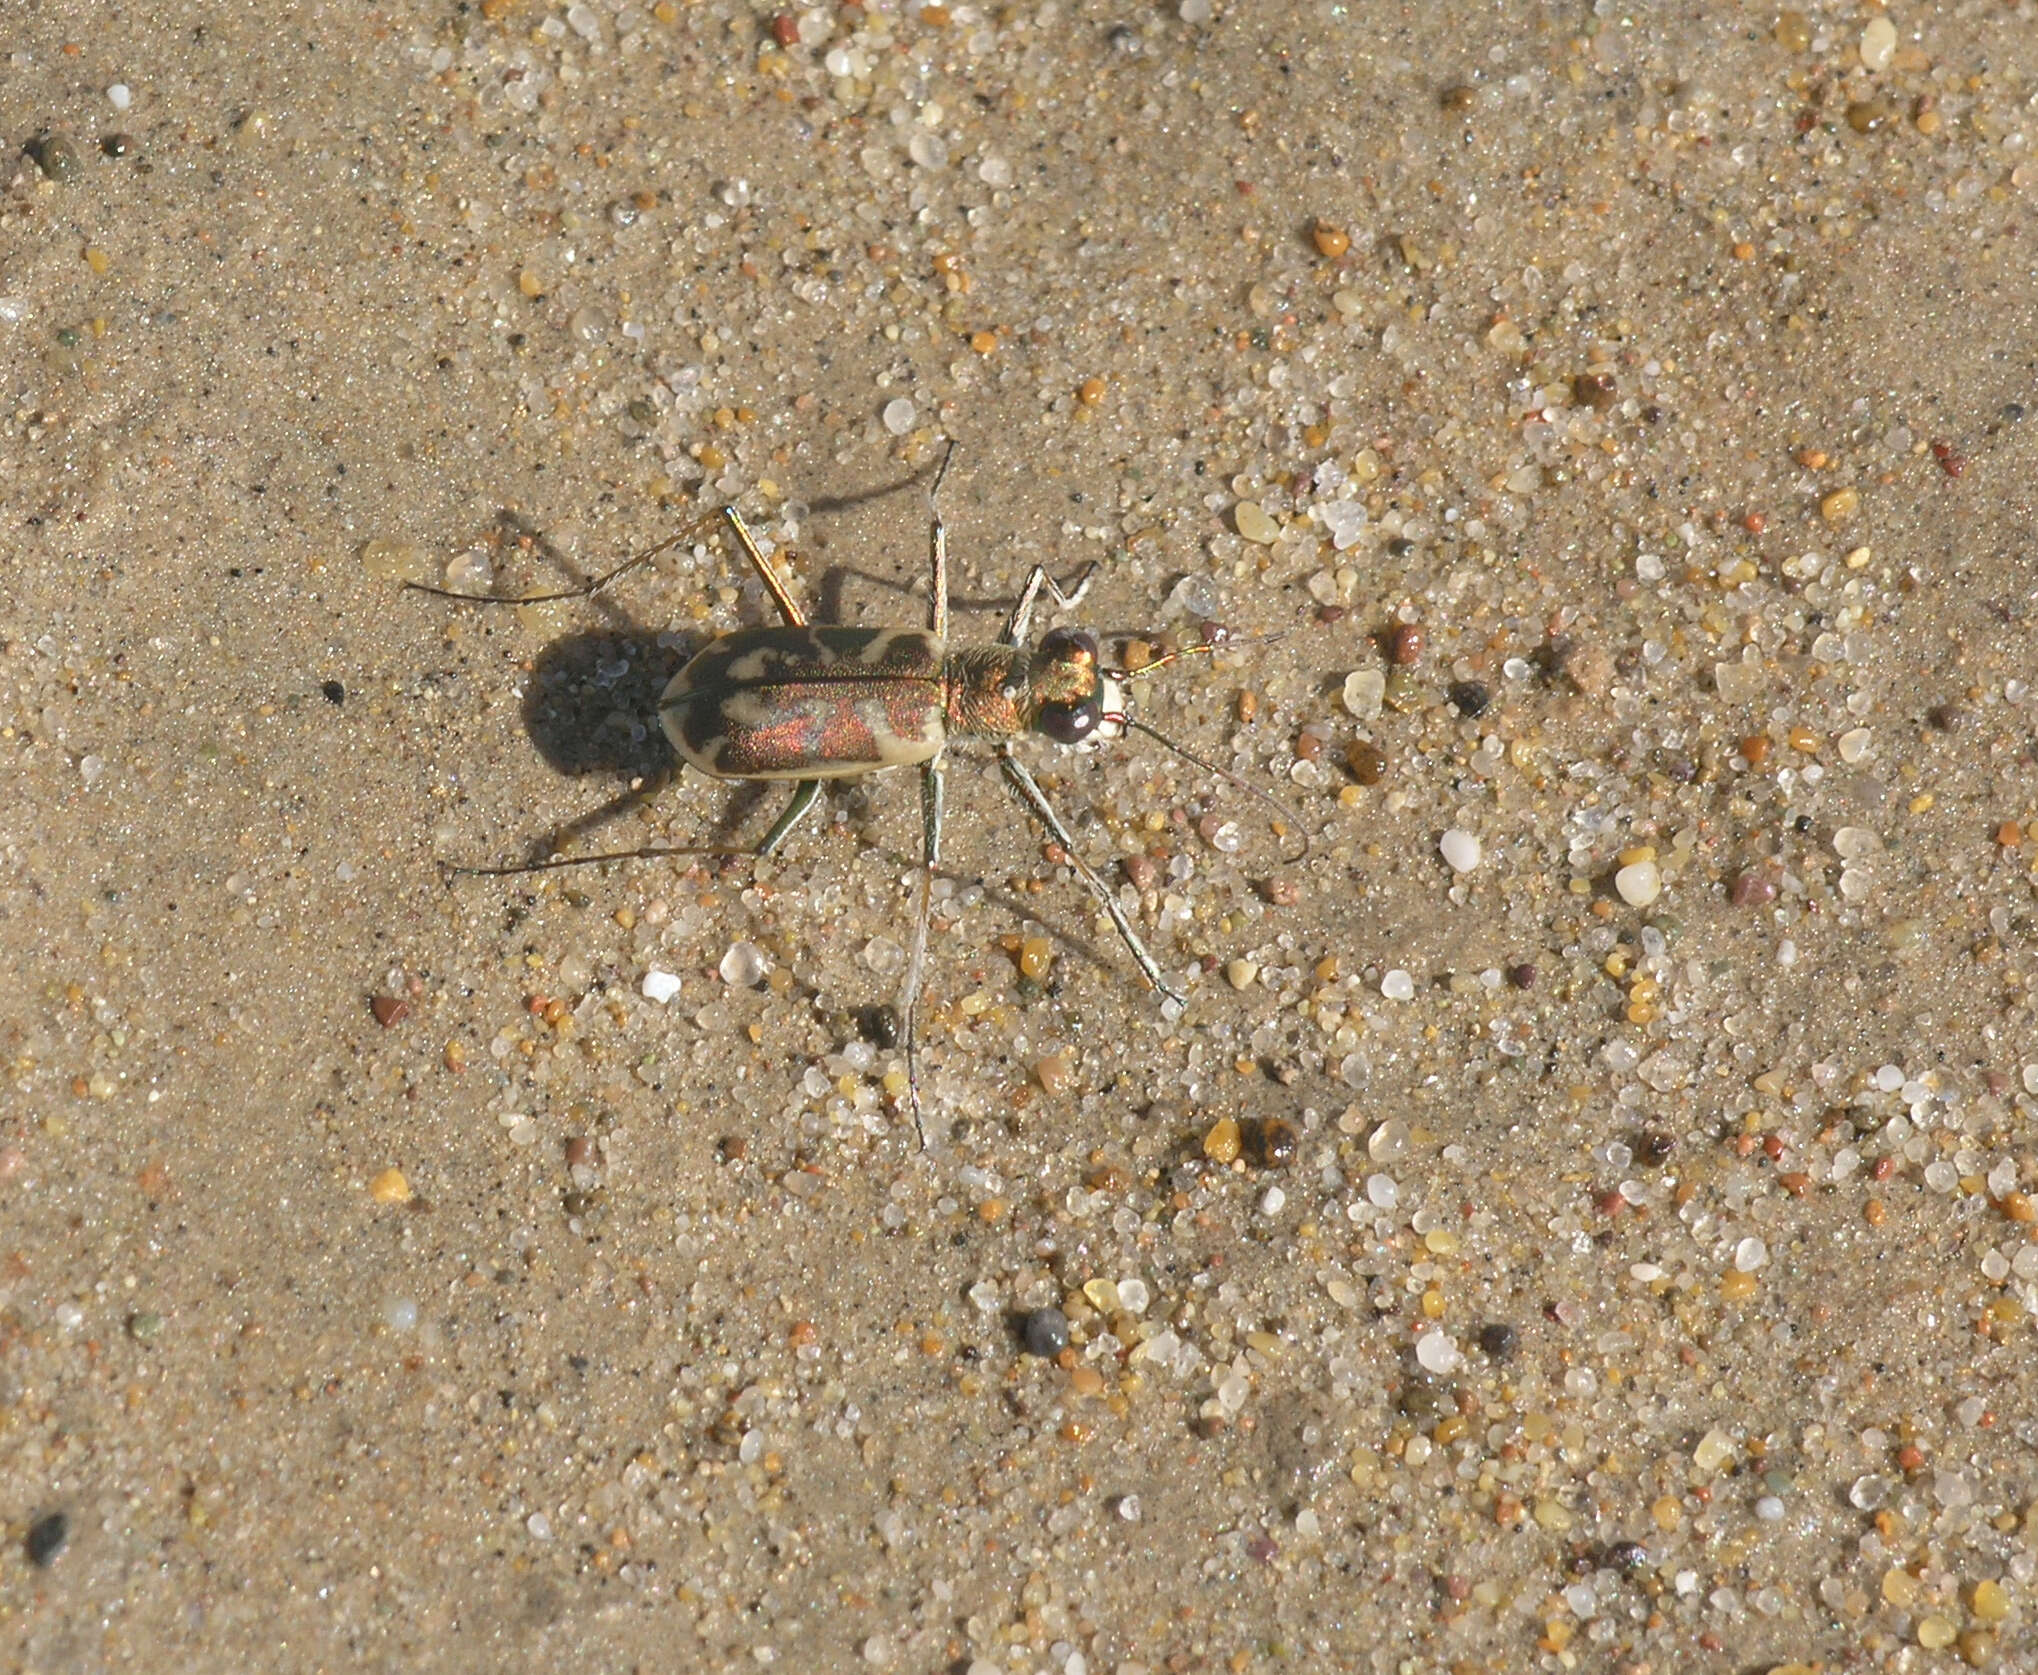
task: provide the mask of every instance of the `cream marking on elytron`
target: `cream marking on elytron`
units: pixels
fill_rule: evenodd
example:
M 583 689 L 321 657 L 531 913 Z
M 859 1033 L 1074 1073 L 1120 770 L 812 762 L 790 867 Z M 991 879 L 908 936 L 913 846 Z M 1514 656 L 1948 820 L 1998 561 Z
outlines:
M 505 876 L 623 860 L 672 856 L 769 857 L 778 851 L 816 801 L 825 782 L 914 764 L 920 768 L 923 848 L 917 916 L 899 1006 L 912 1117 L 925 1145 L 917 1067 L 917 1010 L 925 972 L 933 877 L 942 853 L 945 748 L 951 733 L 991 741 L 1008 787 L 1058 847 L 1062 859 L 1107 915 L 1152 990 L 1179 1007 L 1187 1000 L 1167 979 L 1110 889 L 1078 852 L 1074 839 L 1013 746 L 1030 733 L 1066 747 L 1089 748 L 1136 731 L 1262 802 L 1287 824 L 1293 814 L 1267 793 L 1175 743 L 1130 713 L 1129 684 L 1183 657 L 1213 651 L 1221 642 L 1182 648 L 1131 669 L 1104 666 L 1097 637 L 1083 628 L 1054 628 L 1028 653 L 1027 636 L 1042 591 L 1064 611 L 1082 602 L 1096 570 L 1093 564 L 1066 591 L 1036 564 L 994 644 L 950 649 L 947 537 L 936 499 L 956 449 L 951 442 L 930 490 L 931 612 L 927 630 L 810 624 L 783 576 L 734 507 L 722 512 L 784 621 L 782 626 L 740 629 L 715 637 L 671 679 L 658 704 L 660 726 L 682 760 L 711 777 L 735 781 L 793 780 L 792 799 L 757 847 L 653 846 L 511 866 L 449 868 L 456 875 Z M 488 598 L 408 582 L 414 591 L 476 604 L 531 604 L 586 598 L 699 532 L 705 519 L 573 590 L 515 598 Z

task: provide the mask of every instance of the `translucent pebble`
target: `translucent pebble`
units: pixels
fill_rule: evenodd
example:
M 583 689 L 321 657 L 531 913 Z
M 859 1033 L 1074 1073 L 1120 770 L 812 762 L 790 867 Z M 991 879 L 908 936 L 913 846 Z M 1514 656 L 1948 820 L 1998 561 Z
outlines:
M 1446 862 L 1456 873 L 1465 874 L 1477 868 L 1483 860 L 1483 847 L 1476 835 L 1459 828 L 1451 828 L 1443 833 L 1439 843 L 1439 851 Z
M 419 1315 L 419 1306 L 415 1300 L 405 1298 L 391 1300 L 384 1304 L 383 1313 L 384 1322 L 393 1332 L 409 1332 L 416 1327 Z
M 932 171 L 945 168 L 950 157 L 946 145 L 938 135 L 922 128 L 914 133 L 908 143 L 908 155 L 916 166 Z
M 1151 1300 L 1150 1288 L 1144 1280 L 1132 1277 L 1119 1280 L 1117 1287 L 1117 1298 L 1120 1308 L 1125 1312 L 1135 1316 L 1143 1314 Z
M 731 945 L 721 960 L 718 969 L 723 981 L 733 987 L 748 987 L 762 980 L 771 968 L 768 956 L 756 945 L 748 941 L 739 941 Z
M 1661 871 L 1657 863 L 1651 860 L 1639 862 L 1621 868 L 1616 872 L 1614 882 L 1616 891 L 1624 902 L 1633 907 L 1647 907 L 1660 896 L 1662 885 Z
M 754 1464 L 762 1457 L 764 1450 L 764 1438 L 761 1432 L 753 1429 L 745 1432 L 738 1447 L 738 1461 L 743 1464 Z
M 1715 1472 L 1733 1458 L 1736 1449 L 1731 1439 L 1718 1428 L 1712 1428 L 1702 1437 L 1694 1449 L 1693 1463 L 1701 1472 Z
M 1873 1076 L 1874 1085 L 1880 1092 L 1895 1092 L 1902 1086 L 1905 1079 L 1902 1068 L 1894 1064 L 1884 1064 L 1876 1069 Z
M 2025 1091 L 2034 1094 L 2038 1094 L 2038 1063 L 2028 1063 L 2022 1068 L 2021 1079 Z
M 893 1656 L 893 1644 L 887 1636 L 875 1634 L 868 1637 L 862 1644 L 861 1653 L 865 1662 L 873 1666 L 882 1666 L 889 1663 Z
M 913 401 L 900 396 L 886 404 L 881 413 L 881 421 L 886 431 L 893 436 L 903 436 L 910 432 L 917 418 L 917 410 Z
M 1944 1508 L 1958 1508 L 1972 1504 L 1974 1497 L 1974 1483 L 1963 1472 L 1949 1470 L 1941 1470 L 1934 1473 L 1932 1481 L 1932 1496 Z
M 1270 1217 L 1276 1215 L 1285 1207 L 1287 1196 L 1283 1189 L 1277 1186 L 1267 1188 L 1258 1206 L 1261 1214 Z
M 887 937 L 880 936 L 872 938 L 858 956 L 868 969 L 881 976 L 892 976 L 903 972 L 907 959 L 906 950 L 899 942 Z
M 996 155 L 986 155 L 977 167 L 978 178 L 986 185 L 996 190 L 1007 188 L 1013 184 L 1014 176 L 1011 164 L 1005 159 Z
M 492 566 L 486 553 L 476 549 L 469 549 L 449 560 L 444 571 L 444 584 L 449 590 L 466 593 L 485 593 L 491 585 L 493 577 Z
M 1247 540 L 1259 544 L 1272 544 L 1279 538 L 1282 526 L 1257 503 L 1249 500 L 1240 502 L 1234 510 L 1234 520 L 1239 534 Z
M 1399 1119 L 1388 1119 L 1375 1128 L 1368 1141 L 1368 1154 L 1373 1161 L 1381 1163 L 1392 1162 L 1406 1155 L 1410 1141 L 1410 1132 L 1406 1123 Z
M 1889 69 L 1897 46 L 1897 32 L 1894 22 L 1885 15 L 1877 15 L 1865 26 L 1860 37 L 1859 54 L 1863 66 L 1873 74 Z
M 1926 1167 L 1923 1178 L 1928 1189 L 1940 1193 L 1951 1193 L 1958 1183 L 1959 1171 L 1950 1160 L 1936 1159 Z
M 1381 982 L 1381 994 L 1389 1000 L 1404 1001 L 1411 999 L 1416 991 L 1412 975 L 1405 970 L 1395 969 L 1386 973 Z
M 681 981 L 677 975 L 654 968 L 647 972 L 642 981 L 641 991 L 645 997 L 660 1005 L 668 1004 L 680 991 Z
M 1755 1272 L 1767 1264 L 1769 1257 L 1768 1248 L 1765 1241 L 1758 1237 L 1750 1236 L 1739 1241 L 1734 1251 L 1734 1266 L 1736 1271 L 1746 1273 Z
M 1770 1494 L 1757 1499 L 1754 1509 L 1755 1517 L 1764 1522 L 1778 1522 L 1783 1518 L 1785 1510 L 1783 1500 Z
M 412 543 L 379 539 L 364 542 L 357 551 L 364 570 L 373 580 L 426 581 L 430 577 L 431 562 L 422 549 Z
M 132 105 L 132 96 L 130 88 L 125 83 L 115 83 L 107 86 L 106 93 L 109 101 L 117 111 L 126 112 Z
M 1348 551 L 1360 540 L 1368 520 L 1365 508 L 1359 502 L 1339 499 L 1324 503 L 1319 509 L 1319 514 L 1331 536 L 1334 550 Z
M 1868 859 L 1883 852 L 1884 845 L 1878 834 L 1866 828 L 1848 826 L 1837 829 L 1833 836 L 1833 848 L 1841 859 L 1847 861 Z
M 79 759 L 78 770 L 84 784 L 89 787 L 97 783 L 104 773 L 105 761 L 103 757 L 96 754 L 89 754 Z
M 1218 615 L 1220 606 L 1219 594 L 1215 584 L 1209 577 L 1190 574 L 1185 576 L 1171 589 L 1166 602 L 1167 615 L 1183 614 L 1208 620 Z
M 1378 669 L 1362 669 L 1348 674 L 1342 685 L 1342 702 L 1347 711 L 1357 719 L 1368 722 L 1379 718 L 1384 697 L 1385 675 Z
M 1868 728 L 1862 727 L 1849 730 L 1841 735 L 1837 742 L 1841 759 L 1850 765 L 1862 761 L 1869 752 L 1873 734 Z
M 1213 0 L 1182 0 L 1177 14 L 1183 22 L 1192 25 L 1201 25 L 1209 22 L 1213 15 Z
M 1765 689 L 1763 674 L 1760 666 L 1736 661 L 1715 664 L 1713 670 L 1716 691 L 1723 701 L 1729 703 L 1751 703 L 1760 699 Z
M 529 1534 L 535 1539 L 543 1541 L 551 1539 L 552 1529 L 549 1519 L 541 1512 L 531 1513 L 524 1523 Z
M 1390 1176 L 1376 1173 L 1368 1177 L 1365 1186 L 1368 1201 L 1376 1208 L 1391 1210 L 1398 1205 L 1399 1197 L 1398 1183 Z
M 1142 1515 L 1142 1505 L 1139 1497 L 1135 1494 L 1128 1494 L 1119 1498 L 1116 1504 L 1117 1515 L 1124 1521 L 1131 1523 L 1137 1523 Z M 1003 1675 L 1003 1671 L 999 1670 L 996 1675 Z
M 1459 1366 L 1461 1358 L 1459 1350 L 1453 1340 L 1442 1330 L 1431 1330 L 1418 1339 L 1415 1348 L 1417 1362 L 1427 1371 L 1439 1375 L 1449 1374 Z

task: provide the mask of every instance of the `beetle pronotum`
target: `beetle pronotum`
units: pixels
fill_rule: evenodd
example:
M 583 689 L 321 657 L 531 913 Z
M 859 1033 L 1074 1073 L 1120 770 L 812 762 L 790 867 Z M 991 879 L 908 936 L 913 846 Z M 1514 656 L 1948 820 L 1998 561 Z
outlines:
M 688 855 L 767 857 L 776 853 L 815 803 L 825 782 L 910 765 L 920 768 L 923 852 L 915 929 L 899 1006 L 915 1128 L 920 1127 L 916 1012 L 925 971 L 932 884 L 942 844 L 945 750 L 951 733 L 991 741 L 1009 787 L 1110 920 L 1151 988 L 1180 1006 L 1187 998 L 1168 981 L 1109 887 L 1079 854 L 1074 839 L 1013 746 L 1028 733 L 1068 746 L 1102 743 L 1136 730 L 1288 816 L 1288 811 L 1264 792 L 1175 743 L 1129 713 L 1129 682 L 1212 644 L 1176 650 L 1132 670 L 1105 665 L 1096 635 L 1080 628 L 1053 628 L 1029 654 L 1028 632 L 1042 591 L 1062 610 L 1080 604 L 1096 571 L 1093 565 L 1066 591 L 1039 564 L 1033 567 L 995 643 L 950 648 L 947 539 L 935 499 L 955 450 L 951 443 L 930 491 L 931 598 L 927 629 L 811 625 L 776 565 L 734 507 L 723 512 L 783 622 L 716 636 L 671 679 L 657 706 L 661 728 L 682 760 L 719 780 L 792 781 L 792 799 L 754 850 L 720 846 L 652 846 L 510 866 L 450 869 L 467 875 L 502 876 L 627 859 Z M 529 604 L 587 597 L 695 534 L 698 523 L 573 590 L 515 598 L 485 598 L 409 582 L 413 590 L 472 603 Z

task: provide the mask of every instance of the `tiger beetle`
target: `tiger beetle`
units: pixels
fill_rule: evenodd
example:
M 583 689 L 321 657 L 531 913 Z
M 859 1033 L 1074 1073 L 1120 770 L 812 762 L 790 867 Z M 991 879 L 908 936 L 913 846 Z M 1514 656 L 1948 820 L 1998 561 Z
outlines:
M 1007 784 L 1114 926 L 1150 987 L 1170 1002 L 1185 1005 L 1102 878 L 1079 854 L 1074 839 L 1013 745 L 1031 733 L 1063 746 L 1090 747 L 1136 731 L 1289 817 L 1289 811 L 1266 793 L 1175 743 L 1129 713 L 1129 683 L 1182 657 L 1217 649 L 1218 641 L 1174 650 L 1132 669 L 1106 665 L 1097 635 L 1081 628 L 1052 628 L 1031 652 L 1026 649 L 1032 618 L 1043 591 L 1064 611 L 1081 603 L 1096 572 L 1093 564 L 1066 590 L 1035 564 L 996 642 L 986 646 L 951 647 L 947 537 L 936 499 L 956 449 L 951 442 L 930 490 L 931 595 L 928 627 L 921 629 L 810 624 L 779 569 L 733 506 L 722 512 L 782 618 L 782 625 L 739 629 L 715 637 L 670 680 L 657 705 L 661 728 L 682 760 L 717 780 L 793 782 L 792 798 L 757 847 L 653 846 L 511 866 L 449 868 L 468 876 L 504 876 L 629 859 L 690 855 L 769 857 L 778 851 L 816 802 L 825 782 L 911 765 L 920 769 L 923 855 L 915 929 L 899 1007 L 913 1116 L 924 1145 L 917 1071 L 917 1010 L 925 969 L 933 878 L 942 852 L 945 752 L 951 733 L 991 741 Z M 573 590 L 515 598 L 487 598 L 410 582 L 411 590 L 482 605 L 546 603 L 588 597 L 697 533 L 698 523 Z

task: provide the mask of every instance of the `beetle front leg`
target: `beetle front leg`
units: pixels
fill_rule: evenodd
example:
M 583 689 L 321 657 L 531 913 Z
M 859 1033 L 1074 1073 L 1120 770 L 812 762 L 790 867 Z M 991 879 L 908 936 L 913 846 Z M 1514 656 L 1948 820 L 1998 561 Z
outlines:
M 1059 609 L 1069 609 L 1080 603 L 1088 591 L 1097 569 L 1094 564 L 1084 570 L 1069 590 L 1065 590 L 1055 582 L 1043 565 L 1033 566 L 1019 600 L 999 637 L 999 644 L 1016 648 L 1026 643 L 1030 627 L 1030 621 L 1039 592 L 1045 587 Z
M 931 883 L 940 858 L 945 776 L 938 756 L 922 766 L 923 863 L 912 947 L 900 1002 L 908 1076 L 909 1101 L 923 1149 L 926 1143 L 917 1076 L 917 1009 L 924 976 L 931 909 Z
M 956 452 L 956 443 L 951 439 L 929 492 L 930 530 L 930 632 L 944 641 L 949 633 L 949 585 L 946 529 L 938 505 L 939 492 Z
M 1150 985 L 1164 997 L 1184 1006 L 1187 998 L 1164 979 L 1160 967 L 1124 913 L 1110 889 L 1077 852 L 1073 838 L 1030 773 L 1007 746 L 998 750 L 1000 766 L 1014 792 L 1064 852 L 1065 861 L 1107 914 Z
M 807 626 L 807 619 L 772 557 L 765 553 L 752 532 L 734 507 L 725 508 L 725 514 L 746 554 L 788 626 L 798 628 Z

